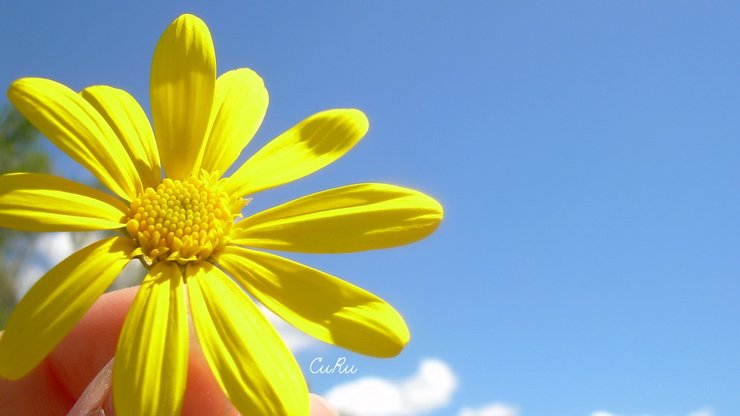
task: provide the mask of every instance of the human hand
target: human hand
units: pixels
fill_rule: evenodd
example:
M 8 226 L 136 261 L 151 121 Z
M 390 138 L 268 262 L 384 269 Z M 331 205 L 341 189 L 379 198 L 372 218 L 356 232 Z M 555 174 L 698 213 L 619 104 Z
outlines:
M 138 288 L 128 288 L 103 295 L 75 327 L 41 364 L 25 377 L 16 381 L 10 381 L 0 378 L 0 415 L 72 415 L 76 416 L 97 415 L 113 415 L 110 394 L 112 362 L 119 334 L 127 312 Z M 187 383 L 182 412 L 182 416 L 197 415 L 238 415 L 216 382 L 195 339 L 191 337 Z M 338 416 L 336 412 L 330 408 L 322 398 L 311 395 L 311 416 Z

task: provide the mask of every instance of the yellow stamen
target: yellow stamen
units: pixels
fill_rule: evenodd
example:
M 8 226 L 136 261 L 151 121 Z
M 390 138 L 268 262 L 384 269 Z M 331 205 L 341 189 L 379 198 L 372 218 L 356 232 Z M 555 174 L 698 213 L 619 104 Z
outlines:
M 235 198 L 221 190 L 216 176 L 203 173 L 199 178 L 194 176 L 184 180 L 164 179 L 156 188 L 148 187 L 132 201 L 128 214 L 127 229 L 130 236 L 139 243 L 146 263 L 152 264 L 158 261 L 173 261 L 183 265 L 190 262 L 207 260 L 226 244 L 235 218 L 240 215 L 240 210 L 246 202 L 239 198 Z

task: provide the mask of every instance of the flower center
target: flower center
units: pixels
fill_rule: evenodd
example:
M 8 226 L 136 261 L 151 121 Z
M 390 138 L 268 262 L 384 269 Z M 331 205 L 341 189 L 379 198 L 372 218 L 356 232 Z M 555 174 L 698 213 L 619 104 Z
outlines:
M 148 187 L 132 201 L 127 217 L 127 230 L 131 237 L 137 241 L 142 251 L 143 258 L 148 265 L 160 261 L 173 261 L 183 265 L 190 262 L 208 260 L 210 256 L 226 244 L 234 221 L 245 204 L 244 200 L 221 191 L 216 177 L 203 173 L 200 178 L 193 176 L 185 180 L 174 180 L 166 177 L 156 188 Z

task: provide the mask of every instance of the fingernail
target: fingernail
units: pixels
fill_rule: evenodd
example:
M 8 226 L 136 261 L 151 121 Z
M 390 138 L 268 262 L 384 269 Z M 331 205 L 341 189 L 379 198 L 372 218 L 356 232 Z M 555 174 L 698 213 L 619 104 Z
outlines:
M 113 412 L 107 411 L 112 381 L 112 366 L 113 360 L 111 359 L 99 372 L 87 387 L 73 407 L 66 416 L 112 416 Z

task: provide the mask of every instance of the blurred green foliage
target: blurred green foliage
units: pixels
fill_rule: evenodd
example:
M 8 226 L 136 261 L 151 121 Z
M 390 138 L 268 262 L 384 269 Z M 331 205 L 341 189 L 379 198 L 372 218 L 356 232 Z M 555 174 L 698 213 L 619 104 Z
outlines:
M 7 106 L 0 110 L 0 156 L 0 173 L 15 172 L 48 172 L 51 166 L 51 161 L 48 154 L 41 148 L 40 134 L 21 114 L 11 107 Z
M 11 172 L 49 172 L 51 165 L 51 158 L 43 148 L 40 133 L 20 114 L 10 106 L 0 107 L 0 174 Z M 9 314 L 16 303 L 15 282 L 20 267 L 30 250 L 35 234 L 18 232 L 0 227 L 0 294 L 0 329 L 4 328 Z

